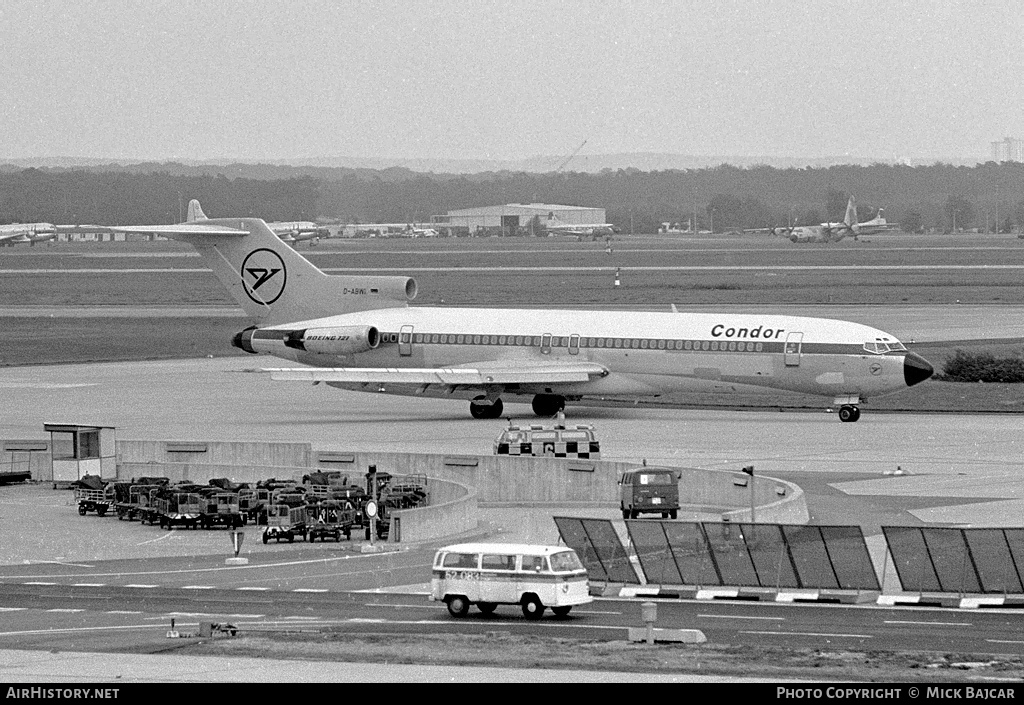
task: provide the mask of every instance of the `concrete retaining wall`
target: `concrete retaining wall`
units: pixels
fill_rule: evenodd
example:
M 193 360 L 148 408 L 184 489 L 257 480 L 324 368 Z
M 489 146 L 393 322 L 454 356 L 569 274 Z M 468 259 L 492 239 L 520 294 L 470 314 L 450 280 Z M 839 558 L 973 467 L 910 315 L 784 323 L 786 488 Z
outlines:
M 464 533 L 476 529 L 478 521 L 477 492 L 473 489 L 455 482 L 429 478 L 430 505 L 425 507 L 394 511 L 391 516 L 391 523 L 389 531 L 389 543 L 408 543 L 431 540 Z

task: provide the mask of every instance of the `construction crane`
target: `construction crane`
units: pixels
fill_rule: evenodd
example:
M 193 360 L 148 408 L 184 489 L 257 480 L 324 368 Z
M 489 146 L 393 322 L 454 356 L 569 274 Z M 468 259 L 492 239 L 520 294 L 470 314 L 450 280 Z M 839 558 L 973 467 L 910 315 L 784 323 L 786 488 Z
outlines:
M 561 171 L 579 152 L 586 144 L 587 140 L 584 140 L 558 167 L 555 171 L 557 173 Z

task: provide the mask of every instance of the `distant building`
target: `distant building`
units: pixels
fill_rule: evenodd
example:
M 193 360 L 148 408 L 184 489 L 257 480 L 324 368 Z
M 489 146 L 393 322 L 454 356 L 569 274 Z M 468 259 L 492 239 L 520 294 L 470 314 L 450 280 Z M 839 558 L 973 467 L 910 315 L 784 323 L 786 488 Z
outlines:
M 1024 162 L 1024 141 L 1005 136 L 1004 140 L 996 141 L 991 143 L 991 157 L 992 161 L 1001 162 L 1013 161 L 1014 162 Z
M 434 225 L 448 225 L 454 228 L 466 228 L 470 234 L 487 229 L 506 229 L 511 232 L 519 228 L 529 228 L 531 220 L 536 216 L 542 225 L 550 221 L 562 224 L 586 224 L 605 223 L 606 213 L 604 208 L 590 208 L 578 206 L 535 203 L 526 204 L 513 203 L 511 204 L 452 210 L 445 215 L 433 216 Z

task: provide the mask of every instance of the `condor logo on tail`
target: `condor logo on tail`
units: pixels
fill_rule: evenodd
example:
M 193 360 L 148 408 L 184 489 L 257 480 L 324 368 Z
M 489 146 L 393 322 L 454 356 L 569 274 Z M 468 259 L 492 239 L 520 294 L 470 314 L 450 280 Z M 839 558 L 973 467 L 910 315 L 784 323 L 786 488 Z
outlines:
M 248 297 L 255 302 L 264 305 L 272 304 L 283 294 L 287 279 L 287 271 L 284 263 L 280 256 L 272 250 L 265 248 L 260 248 L 251 252 L 243 261 L 240 273 L 244 288 Z

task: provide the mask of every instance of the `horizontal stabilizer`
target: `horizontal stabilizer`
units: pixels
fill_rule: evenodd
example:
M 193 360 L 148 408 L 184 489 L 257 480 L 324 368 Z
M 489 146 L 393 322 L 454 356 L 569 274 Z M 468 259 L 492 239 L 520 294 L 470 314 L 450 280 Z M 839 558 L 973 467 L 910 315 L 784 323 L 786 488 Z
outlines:
M 586 382 L 593 376 L 605 376 L 608 370 L 598 365 L 581 365 L 523 366 L 484 369 L 476 368 L 265 368 L 260 371 L 271 374 L 271 380 L 280 381 L 401 384 L 437 384 L 449 386 L 461 385 L 480 386 L 498 384 L 532 384 Z
M 186 235 L 231 236 L 244 236 L 249 235 L 249 231 L 215 224 L 198 222 L 170 225 L 110 227 L 110 231 L 127 233 L 148 234 L 155 234 L 170 237 Z

